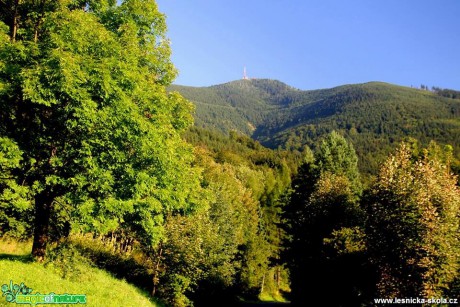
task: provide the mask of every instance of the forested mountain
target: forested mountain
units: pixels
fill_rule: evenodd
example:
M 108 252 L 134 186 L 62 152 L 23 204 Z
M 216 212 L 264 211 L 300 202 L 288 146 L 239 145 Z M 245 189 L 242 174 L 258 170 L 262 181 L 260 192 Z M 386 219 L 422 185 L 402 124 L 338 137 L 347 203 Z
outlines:
M 401 140 L 416 139 L 426 146 L 432 139 L 439 143 L 453 145 L 454 157 L 458 160 L 460 156 L 460 99 L 454 95 L 443 95 L 445 90 L 430 91 L 404 87 L 380 82 L 341 86 L 330 89 L 304 91 L 296 89 L 276 80 L 256 79 L 254 80 L 240 80 L 214 86 L 198 88 L 174 85 L 169 89 L 177 91 L 196 105 L 195 126 L 216 129 L 225 132 L 236 130 L 252 137 L 268 147 L 276 148 L 280 146 L 292 150 L 301 150 L 305 144 L 314 149 L 319 139 L 333 130 L 338 131 L 353 143 L 361 162 L 359 167 L 367 174 L 377 171 L 378 165 Z
M 45 270 L 77 284 L 76 293 L 85 293 L 96 281 L 97 273 L 79 274 L 94 266 L 141 289 L 146 301 L 158 301 L 166 306 L 245 306 L 247 301 L 292 301 L 291 306 L 375 306 L 380 298 L 452 298 L 448 301 L 426 303 L 458 305 L 460 294 L 460 187 L 454 173 L 460 150 L 460 93 L 444 89 L 418 90 L 381 83 L 342 86 L 327 90 L 301 91 L 275 80 L 242 80 L 206 88 L 169 86 L 177 74 L 171 62 L 165 20 L 154 0 L 95 1 L 83 0 L 34 1 L 0 0 L 0 272 L 14 273 L 3 277 L 1 302 L 18 303 L 16 295 L 29 302 L 40 293 L 31 294 L 32 289 L 51 289 L 59 293 L 75 293 L 63 283 L 31 277 Z M 104 291 L 88 291 L 88 306 L 123 306 L 124 299 L 110 295 L 106 305 L 98 303 L 106 289 L 123 294 L 124 288 L 103 281 L 95 290 L 105 286 Z M 29 252 L 19 255 L 8 252 L 18 243 L 27 243 Z M 11 268 L 11 259 L 23 262 L 20 270 Z M 196 127 L 193 127 L 192 100 L 196 105 Z

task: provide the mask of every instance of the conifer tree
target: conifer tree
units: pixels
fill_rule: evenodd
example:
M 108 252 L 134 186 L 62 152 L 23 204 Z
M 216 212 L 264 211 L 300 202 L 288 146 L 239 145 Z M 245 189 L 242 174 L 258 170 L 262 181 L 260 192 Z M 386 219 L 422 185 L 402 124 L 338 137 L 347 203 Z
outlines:
M 291 274 L 293 301 L 299 304 L 308 300 L 313 304 L 321 304 L 321 296 L 329 292 L 343 293 L 340 299 L 346 302 L 349 298 L 344 295 L 357 297 L 358 293 L 353 292 L 352 276 L 344 277 L 337 270 L 350 265 L 342 261 L 341 254 L 360 251 L 361 232 L 359 227 L 362 223 L 362 212 L 357 204 L 361 193 L 361 186 L 357 164 L 357 157 L 352 145 L 336 132 L 332 132 L 323 141 L 313 158 L 311 153 L 299 170 L 299 174 L 293 182 L 293 190 L 289 204 L 286 209 L 286 215 L 288 226 L 288 233 L 292 236 L 287 245 L 286 256 L 288 260 Z M 349 243 L 335 251 L 332 247 L 340 236 Z M 339 301 L 332 300 L 328 301 L 332 305 L 338 305 Z

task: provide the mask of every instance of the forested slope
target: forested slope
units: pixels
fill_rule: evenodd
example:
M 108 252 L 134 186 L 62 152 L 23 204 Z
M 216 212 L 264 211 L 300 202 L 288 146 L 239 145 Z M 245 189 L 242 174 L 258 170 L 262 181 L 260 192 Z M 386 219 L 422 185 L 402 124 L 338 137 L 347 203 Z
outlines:
M 241 80 L 204 88 L 187 87 L 174 85 L 169 90 L 176 90 L 196 104 L 195 125 L 225 131 L 236 130 L 251 136 L 265 145 L 272 148 L 282 147 L 292 150 L 301 150 L 305 144 L 314 148 L 321 137 L 334 130 L 339 131 L 354 144 L 359 157 L 361 170 L 367 173 L 375 173 L 379 163 L 401 140 L 416 139 L 426 146 L 432 139 L 441 144 L 452 144 L 456 161 L 460 156 L 460 99 L 454 95 L 444 95 L 445 90 L 434 92 L 377 82 L 342 86 L 330 89 L 306 91 L 295 89 L 279 81 L 262 79 L 258 80 Z
M 245 300 L 289 300 L 298 305 L 326 306 L 370 306 L 374 298 L 413 297 L 454 298 L 460 297 L 460 189 L 454 169 L 459 150 L 459 95 L 456 91 L 438 89 L 431 92 L 378 83 L 343 86 L 326 90 L 301 91 L 275 80 L 242 80 L 206 88 L 168 87 L 175 77 L 165 20 L 154 0 L 94 1 L 80 0 L 36 1 L 0 0 L 0 193 L 0 245 L 14 246 L 21 241 L 29 242 L 24 256 L 0 255 L 23 262 L 25 266 L 3 261 L 5 266 L 15 266 L 14 275 L 4 276 L 1 302 L 12 303 L 19 289 L 30 291 L 16 284 L 40 273 L 28 262 L 38 261 L 64 279 L 97 280 L 98 272 L 84 269 L 92 265 L 130 283 L 169 306 L 235 306 Z M 196 127 L 193 127 L 193 105 L 174 89 L 196 103 Z M 112 305 L 126 305 L 121 297 L 109 298 Z M 387 156 L 387 152 L 404 138 L 411 138 Z M 76 294 L 91 290 L 74 283 Z M 71 291 L 54 284 L 51 292 Z

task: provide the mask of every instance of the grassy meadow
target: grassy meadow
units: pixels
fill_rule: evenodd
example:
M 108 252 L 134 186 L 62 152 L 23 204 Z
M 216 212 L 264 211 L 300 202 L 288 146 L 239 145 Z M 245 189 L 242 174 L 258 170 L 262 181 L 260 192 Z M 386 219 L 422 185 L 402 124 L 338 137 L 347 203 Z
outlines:
M 32 262 L 30 257 L 31 243 L 21 243 L 4 241 L 0 241 L 0 280 L 1 284 L 9 284 L 10 280 L 17 284 L 23 283 L 28 287 L 33 289 L 32 294 L 39 292 L 45 294 L 53 292 L 57 294 L 86 294 L 87 300 L 86 306 L 95 306 L 99 307 L 108 306 L 161 306 L 149 299 L 148 294 L 144 292 L 123 280 L 116 279 L 108 273 L 104 271 L 93 267 L 88 264 L 78 263 L 78 270 L 79 274 L 73 274 L 67 278 L 63 278 L 58 270 L 54 267 Z M 6 302 L 5 296 L 0 298 L 0 306 L 12 306 L 11 303 Z

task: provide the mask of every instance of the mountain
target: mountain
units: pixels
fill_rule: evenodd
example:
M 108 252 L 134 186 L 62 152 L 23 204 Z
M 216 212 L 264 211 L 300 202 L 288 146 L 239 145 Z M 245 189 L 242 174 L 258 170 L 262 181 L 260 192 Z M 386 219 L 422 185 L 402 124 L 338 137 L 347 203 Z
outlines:
M 378 165 L 401 140 L 416 139 L 426 146 L 432 139 L 441 144 L 449 144 L 453 146 L 455 159 L 460 160 L 460 96 L 448 96 L 442 91 L 434 92 L 378 82 L 340 86 L 336 88 L 304 91 L 296 89 L 276 80 L 257 79 L 255 80 L 240 80 L 208 87 L 193 87 L 174 85 L 169 89 L 179 92 L 196 105 L 195 121 L 197 126 L 226 132 L 236 130 L 249 136 L 272 148 L 282 147 L 292 150 L 301 150 L 305 144 L 314 149 L 318 141 L 326 134 L 333 130 L 339 131 L 353 143 L 361 161 L 361 170 L 367 173 L 375 173 Z
M 202 88 L 173 85 L 169 89 L 178 91 L 185 97 L 195 103 L 196 107 L 195 123 L 198 127 L 213 128 L 225 132 L 235 130 L 248 135 L 252 135 L 259 126 L 270 120 L 271 116 L 271 112 L 279 109 L 284 96 L 296 90 L 278 81 L 270 80 L 239 80 L 223 84 Z

